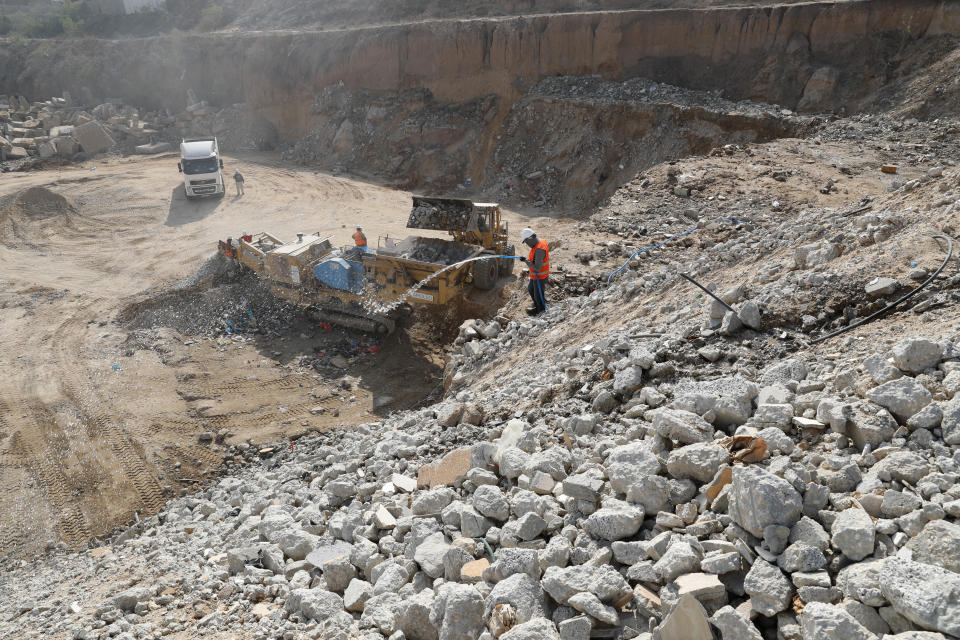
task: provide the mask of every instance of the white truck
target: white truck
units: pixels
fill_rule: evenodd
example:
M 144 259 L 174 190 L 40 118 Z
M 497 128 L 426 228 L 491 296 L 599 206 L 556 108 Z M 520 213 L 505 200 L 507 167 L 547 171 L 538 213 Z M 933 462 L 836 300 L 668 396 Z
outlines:
M 224 181 L 222 172 L 223 162 L 219 155 L 219 149 L 216 137 L 183 138 L 180 146 L 181 152 L 181 159 L 178 165 L 179 172 L 184 174 L 184 186 L 186 197 L 190 199 L 208 196 L 223 197 L 225 192 Z

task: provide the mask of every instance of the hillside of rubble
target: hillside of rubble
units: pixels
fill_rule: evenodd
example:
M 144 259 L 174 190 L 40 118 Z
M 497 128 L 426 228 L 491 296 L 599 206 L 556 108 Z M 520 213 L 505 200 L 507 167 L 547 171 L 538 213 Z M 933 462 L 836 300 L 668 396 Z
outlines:
M 806 138 L 718 146 L 706 154 L 660 163 L 637 175 L 589 218 L 571 223 L 557 245 L 556 283 L 549 311 L 536 319 L 522 315 L 524 290 L 519 285 L 496 317 L 465 322 L 445 357 L 443 398 L 423 408 L 395 411 L 348 429 L 309 435 L 270 450 L 230 444 L 225 453 L 249 462 L 223 479 L 178 500 L 93 548 L 7 565 L 0 629 L 27 638 L 180 637 L 424 639 L 469 638 L 815 639 L 830 633 L 856 639 L 945 640 L 958 636 L 960 473 L 955 457 L 960 441 L 959 271 L 952 243 L 960 183 L 956 121 L 858 116 L 826 123 Z M 902 305 L 861 327 L 856 323 L 917 289 Z M 683 272 L 720 297 L 722 304 L 679 276 Z M 846 326 L 851 332 L 816 342 Z

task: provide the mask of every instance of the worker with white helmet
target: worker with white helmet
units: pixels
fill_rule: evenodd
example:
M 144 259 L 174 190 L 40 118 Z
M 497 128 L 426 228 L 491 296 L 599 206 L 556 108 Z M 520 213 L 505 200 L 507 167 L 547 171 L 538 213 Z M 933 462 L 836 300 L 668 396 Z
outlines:
M 362 230 L 362 227 L 358 225 L 355 232 L 352 236 L 356 246 L 364 248 L 367 246 L 367 239 L 365 235 Z
M 531 248 L 527 259 L 520 258 L 529 269 L 530 278 L 528 286 L 528 290 L 534 305 L 526 310 L 529 315 L 538 315 L 546 310 L 546 304 L 545 289 L 549 275 L 550 269 L 549 247 L 546 241 L 538 238 L 535 232 L 531 228 L 526 228 L 521 231 L 520 237 L 523 243 Z

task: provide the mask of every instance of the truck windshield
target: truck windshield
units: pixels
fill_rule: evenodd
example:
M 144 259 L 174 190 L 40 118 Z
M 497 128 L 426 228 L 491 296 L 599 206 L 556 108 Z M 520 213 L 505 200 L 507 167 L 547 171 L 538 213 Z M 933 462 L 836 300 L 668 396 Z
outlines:
M 213 173 L 218 170 L 218 165 L 216 157 L 212 158 L 187 160 L 182 160 L 183 169 L 184 173 L 193 175 L 198 174 Z

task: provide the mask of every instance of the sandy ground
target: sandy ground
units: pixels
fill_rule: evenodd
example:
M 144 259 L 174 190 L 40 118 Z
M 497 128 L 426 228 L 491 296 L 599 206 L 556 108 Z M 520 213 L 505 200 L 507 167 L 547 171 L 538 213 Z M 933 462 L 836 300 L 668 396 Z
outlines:
M 216 239 L 264 230 L 291 240 L 298 231 L 331 235 L 336 244 L 348 244 L 355 224 L 363 225 L 372 244 L 382 235 L 405 236 L 410 194 L 358 181 L 285 165 L 270 154 L 226 158 L 226 175 L 238 167 L 246 177 L 246 196 L 234 198 L 232 185 L 225 198 L 190 202 L 184 198 L 174 156 L 101 160 L 60 170 L 4 175 L 0 183 L 0 211 L 29 187 L 42 187 L 67 199 L 66 203 L 37 202 L 0 222 L 0 342 L 8 347 L 0 351 L 0 511 L 0 556 L 33 555 L 59 540 L 76 547 L 162 505 L 165 500 L 218 470 L 226 450 L 222 445 L 198 442 L 199 434 L 212 431 L 225 437 L 225 444 L 270 442 L 310 430 L 363 423 L 381 413 L 414 405 L 439 388 L 443 346 L 435 331 L 410 322 L 386 341 L 380 354 L 363 356 L 343 371 L 354 388 L 340 393 L 340 379 L 298 366 L 299 357 L 317 348 L 313 325 L 295 317 L 288 331 L 247 339 L 185 335 L 163 327 L 132 337 L 119 313 L 156 295 L 195 272 L 216 249 Z M 507 213 L 514 233 L 530 223 L 554 235 L 567 221 L 534 220 Z M 502 305 L 503 296 L 482 302 Z

